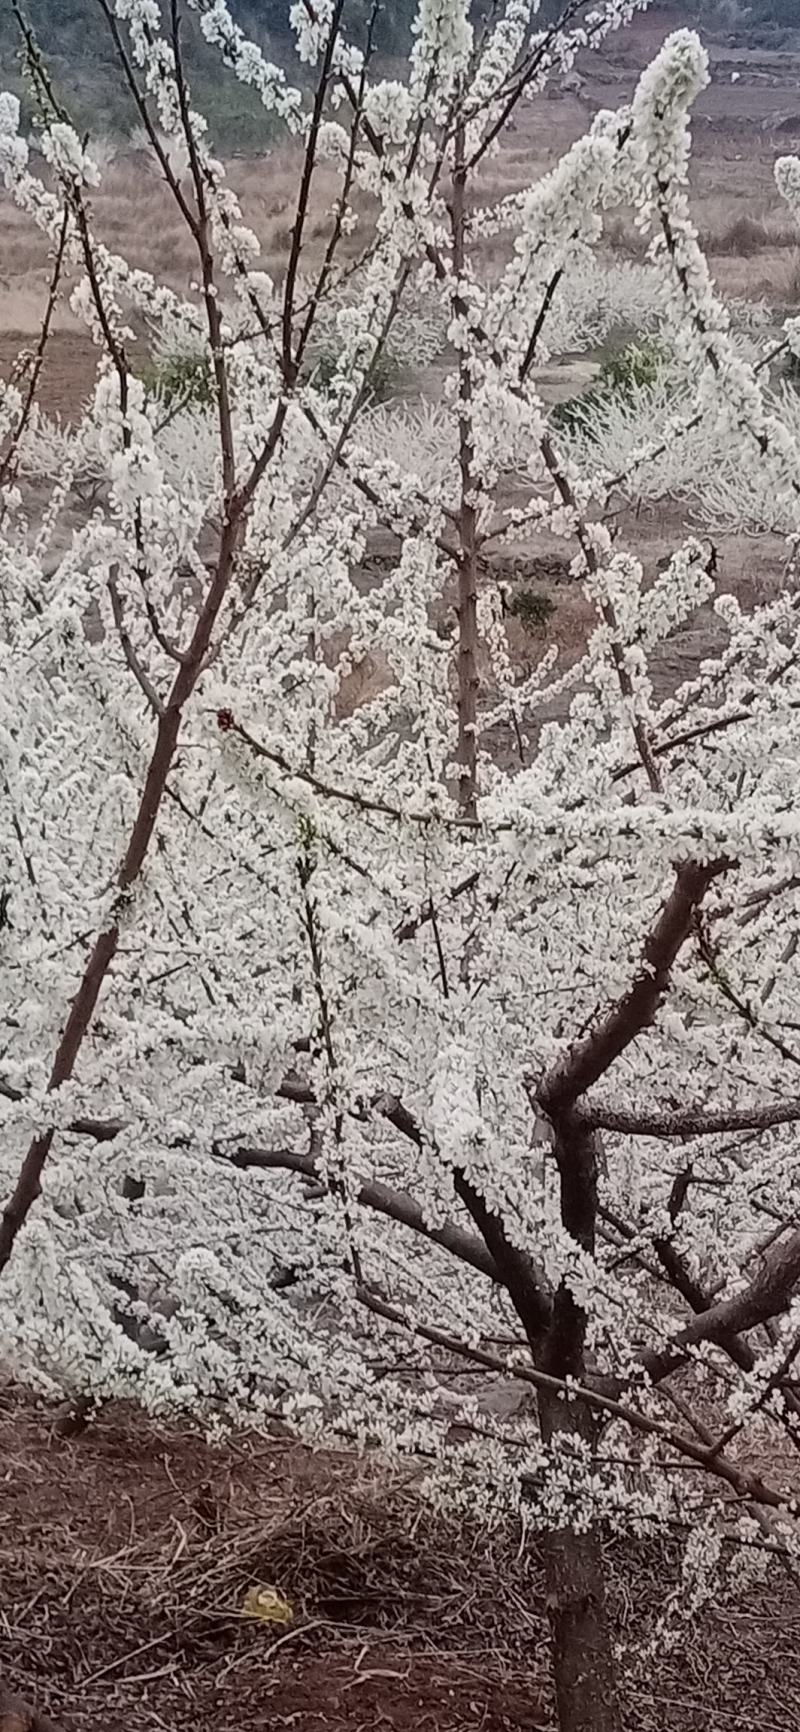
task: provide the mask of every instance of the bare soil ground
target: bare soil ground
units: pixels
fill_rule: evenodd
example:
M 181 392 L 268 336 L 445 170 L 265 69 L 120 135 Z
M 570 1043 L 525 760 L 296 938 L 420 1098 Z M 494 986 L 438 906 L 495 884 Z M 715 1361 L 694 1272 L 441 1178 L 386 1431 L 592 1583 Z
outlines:
M 65 422 L 75 421 L 79 415 L 81 406 L 91 394 L 97 367 L 97 350 L 90 337 L 82 332 L 56 332 L 47 346 L 41 378 L 40 403 L 47 414 L 57 416 Z M 10 377 L 23 349 L 31 344 L 32 337 L 0 330 L 0 377 L 6 379 Z
M 160 1428 L 139 1415 L 111 1409 L 81 1436 L 66 1441 L 54 1434 L 52 1411 L 9 1389 L 0 1394 L 0 1455 L 3 1483 L 0 1525 L 0 1682 L 55 1718 L 66 1732 L 174 1732 L 189 1725 L 210 1732 L 268 1732 L 285 1727 L 311 1732 L 550 1732 L 554 1722 L 547 1672 L 547 1622 L 536 1547 L 521 1547 L 518 1530 L 488 1536 L 466 1522 L 454 1528 L 417 1499 L 411 1477 L 348 1455 L 314 1455 L 279 1438 L 241 1438 L 212 1448 L 186 1428 Z M 606 1551 L 615 1622 L 623 1651 L 625 1732 L 800 1732 L 800 1703 L 793 1682 L 800 1642 L 800 1591 L 784 1578 L 686 1624 L 673 1651 L 636 1663 L 634 1650 L 648 1635 L 676 1576 L 677 1550 L 656 1545 Z M 248 1588 L 276 1587 L 294 1607 L 294 1621 L 286 1629 L 243 1617 L 241 1607 Z

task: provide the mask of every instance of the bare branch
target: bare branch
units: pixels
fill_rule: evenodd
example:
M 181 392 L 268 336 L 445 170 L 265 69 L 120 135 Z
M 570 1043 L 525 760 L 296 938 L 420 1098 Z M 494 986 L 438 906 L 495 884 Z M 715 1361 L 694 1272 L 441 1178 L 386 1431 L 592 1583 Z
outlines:
M 800 1122 L 800 1099 L 792 1099 L 770 1103 L 760 1103 L 712 1112 L 701 1106 L 671 1111 L 634 1112 L 630 1113 L 588 1105 L 585 1115 L 586 1121 L 596 1128 L 623 1135 L 670 1139 L 769 1129 Z
M 125 620 L 124 609 L 115 574 L 111 572 L 107 583 L 115 625 L 126 662 L 150 706 L 158 718 L 164 715 L 164 706 L 138 656 L 131 639 Z
M 232 732 L 242 739 L 254 755 L 274 764 L 285 776 L 305 783 L 325 798 L 341 801 L 366 813 L 373 813 L 385 816 L 397 822 L 423 825 L 438 824 L 467 829 L 478 822 L 470 817 L 448 818 L 436 812 L 418 812 L 412 808 L 405 812 L 389 803 L 352 790 L 337 788 L 321 779 L 302 766 L 293 766 L 277 748 L 269 747 L 258 741 L 235 719 L 229 710 L 221 710 L 216 717 L 221 732 Z
M 777 1242 L 764 1254 L 760 1267 L 750 1284 L 733 1298 L 721 1301 L 689 1324 L 672 1339 L 667 1348 L 652 1351 L 642 1355 L 642 1363 L 654 1383 L 670 1374 L 686 1361 L 688 1350 L 708 1341 L 724 1347 L 734 1335 L 744 1334 L 786 1311 L 800 1282 L 800 1230 L 794 1230 L 786 1240 Z
M 20 444 L 32 414 L 58 299 L 71 218 L 70 209 L 65 207 L 58 241 L 56 246 L 46 305 L 36 346 L 34 351 L 27 385 L 16 426 L 10 435 L 6 451 L 0 464 L 0 491 L 15 474 Z
M 114 12 L 108 0 L 97 0 L 112 36 L 116 55 L 153 151 L 163 175 L 183 219 L 193 236 L 198 240 L 198 226 L 197 213 L 193 211 L 184 194 L 153 120 L 129 55 Z M 145 17 L 140 25 L 151 48 L 154 46 L 152 34 Z
M 315 93 L 302 170 L 299 183 L 296 209 L 284 286 L 282 320 L 282 358 L 284 385 L 290 391 L 296 380 L 299 362 L 294 352 L 293 338 L 294 305 L 296 285 L 312 182 L 316 161 L 317 146 L 332 67 L 334 52 L 340 29 L 344 0 L 335 0 L 332 12 Z

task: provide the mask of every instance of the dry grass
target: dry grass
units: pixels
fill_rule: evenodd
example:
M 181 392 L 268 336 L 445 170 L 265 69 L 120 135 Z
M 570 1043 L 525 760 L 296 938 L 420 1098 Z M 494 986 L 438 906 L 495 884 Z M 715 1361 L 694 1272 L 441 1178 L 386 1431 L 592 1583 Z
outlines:
M 179 215 L 170 192 L 148 157 L 131 155 L 119 157 L 108 168 L 92 201 L 92 219 L 96 236 L 134 265 L 150 272 L 180 293 L 190 293 L 198 271 L 196 248 Z M 258 267 L 280 280 L 290 244 L 299 167 L 299 149 L 286 145 L 255 159 L 233 161 L 228 178 L 241 199 L 245 220 L 262 243 Z M 4 240 L 0 274 L 0 331 L 36 332 L 46 300 L 49 273 L 47 242 L 24 213 L 18 210 L 7 194 L 0 194 L 0 221 Z M 331 212 L 339 184 L 337 171 L 323 163 L 315 176 L 313 213 L 307 229 L 304 263 L 311 269 L 321 260 L 330 230 Z M 342 240 L 339 257 L 343 263 L 358 255 L 368 239 L 371 209 L 364 197 L 359 207 L 363 226 Z M 66 332 L 79 327 L 64 299 L 57 310 L 55 328 Z
M 748 259 L 757 254 L 797 246 L 797 228 L 788 221 L 767 221 L 744 212 L 734 217 L 727 225 L 706 232 L 701 231 L 700 240 L 704 250 L 710 255 L 726 254 Z
M 778 252 L 765 252 L 750 258 L 726 254 L 710 255 L 709 264 L 717 286 L 726 298 L 764 302 L 778 308 L 790 303 L 791 285 L 794 274 L 794 254 L 783 250 Z
M 723 286 L 731 292 L 783 302 L 786 298 L 787 253 L 797 247 L 797 233 L 776 193 L 772 169 L 777 143 L 757 127 L 747 140 L 729 124 L 719 128 L 701 124 L 696 131 L 692 175 L 693 210 L 704 242 Z M 181 223 L 170 194 L 148 156 L 127 153 L 112 160 L 92 201 L 95 231 L 113 248 L 185 294 L 196 275 L 197 263 L 191 238 Z M 540 100 L 520 111 L 517 124 L 486 168 L 480 193 L 482 203 L 516 194 L 549 169 L 586 126 L 592 107 L 571 95 L 554 102 Z M 230 180 L 242 200 L 245 217 L 261 243 L 260 267 L 280 280 L 290 239 L 298 177 L 299 148 L 283 142 L 248 160 L 235 159 L 229 166 Z M 47 243 L 4 194 L 0 198 L 4 243 L 0 274 L 0 330 L 34 333 L 44 303 L 47 277 Z M 329 231 L 332 207 L 338 188 L 338 171 L 324 162 L 316 173 L 304 263 L 311 269 L 321 256 Z M 604 241 L 611 253 L 639 258 L 644 246 L 628 212 L 610 214 Z M 596 94 L 605 103 L 622 100 L 632 75 L 625 50 L 617 64 L 612 54 Z M 723 93 L 761 113 L 767 96 L 776 108 L 785 94 L 739 84 Z M 362 199 L 360 227 L 343 241 L 342 260 L 357 256 L 368 237 L 371 217 L 369 202 Z M 510 236 L 484 242 L 482 263 L 494 272 L 509 253 Z M 57 315 L 57 329 L 75 328 L 69 308 L 63 303 Z
M 494 1695 L 499 1710 L 487 1726 L 536 1725 L 542 1703 L 544 1622 L 535 1561 L 507 1555 L 504 1542 L 435 1521 L 418 1503 L 409 1480 L 342 1456 L 316 1457 L 277 1440 L 245 1439 L 214 1452 L 187 1431 L 157 1432 L 140 1418 L 114 1413 L 76 1442 L 56 1442 L 31 1404 L 9 1397 L 0 1416 L 8 1481 L 0 1525 L 6 1677 L 14 1689 L 83 1732 L 117 1723 L 139 1729 L 200 1723 L 205 1731 L 282 1724 L 281 1710 L 303 1711 L 300 1724 L 333 1728 L 357 1726 L 381 1698 L 400 1701 L 400 1717 L 386 1724 L 406 1726 L 422 1692 L 442 1729 L 463 1724 L 446 1700 L 458 1691 L 488 1711 Z M 284 1634 L 242 1617 L 242 1603 L 249 1587 L 275 1584 L 295 1608 L 295 1624 Z M 507 1696 L 515 1717 L 500 1718 Z M 537 1716 L 515 1718 L 525 1703 Z
M 40 268 L 31 267 L 12 279 L 0 275 L 0 343 L 4 334 L 14 334 L 21 339 L 34 337 L 38 334 L 47 301 L 49 273 L 44 262 Z M 86 329 L 75 316 L 66 302 L 62 300 L 58 304 L 53 321 L 53 330 L 61 334 L 82 332 Z M 3 221 L 3 213 L 0 209 L 0 221 Z
M 781 303 L 792 309 L 800 308 L 800 250 L 797 249 L 785 258 L 783 276 L 776 281 L 776 287 L 779 293 Z
M 748 265 L 755 257 L 761 267 L 759 282 L 764 281 L 766 298 L 779 299 L 783 262 L 781 255 L 798 247 L 798 231 L 783 209 L 767 211 L 765 215 L 754 216 L 746 199 L 719 198 L 703 189 L 702 172 L 698 172 L 699 189 L 693 201 L 693 211 L 699 226 L 699 241 L 707 256 L 715 261 L 721 258 Z M 604 244 L 613 253 L 632 259 L 643 258 L 647 242 L 635 226 L 632 213 L 623 213 L 608 217 L 604 229 Z M 749 290 L 750 298 L 762 298 L 753 290 Z
M 142 1417 L 111 1410 L 90 1431 L 68 1443 L 54 1438 L 45 1410 L 7 1390 L 0 1397 L 0 1433 L 5 1481 L 0 1523 L 4 1683 L 57 1718 L 67 1732 L 168 1732 L 191 1724 L 210 1732 L 258 1732 L 290 1724 L 302 1732 L 546 1732 L 552 1725 L 542 1576 L 535 1545 L 520 1546 L 517 1530 L 488 1534 L 477 1525 L 436 1516 L 417 1498 L 412 1477 L 348 1455 L 313 1455 L 280 1439 L 245 1437 L 212 1450 L 186 1428 L 158 1429 Z M 675 1651 L 641 1667 L 635 1659 L 680 1568 L 676 1544 L 651 1544 L 605 1550 L 613 1618 L 623 1651 L 622 1690 L 625 1732 L 800 1732 L 800 1707 L 786 1685 L 800 1642 L 800 1598 L 782 1579 L 744 1602 L 720 1603 L 682 1635 Z M 249 1587 L 275 1585 L 294 1605 L 294 1623 L 283 1631 L 242 1617 L 242 1604 Z

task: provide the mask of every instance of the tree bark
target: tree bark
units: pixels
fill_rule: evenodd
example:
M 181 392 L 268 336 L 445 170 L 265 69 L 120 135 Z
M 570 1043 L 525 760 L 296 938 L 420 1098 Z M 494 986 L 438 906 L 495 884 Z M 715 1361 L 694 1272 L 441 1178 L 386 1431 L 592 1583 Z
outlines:
M 616 1664 L 607 1607 L 606 1583 L 600 1536 L 596 1528 L 584 1534 L 567 1527 L 545 1533 L 543 1541 L 547 1608 L 551 1634 L 551 1660 L 560 1732 L 622 1732 Z M 590 1428 L 587 1414 L 557 1398 L 540 1391 L 539 1410 L 543 1441 L 557 1447 L 559 1436 L 587 1438 Z
M 600 1533 L 596 1527 L 579 1534 L 571 1525 L 546 1532 L 543 1545 L 552 1663 L 560 1732 L 622 1732 L 616 1670 L 607 1608 L 605 1574 Z M 599 1139 L 568 1110 L 553 1115 L 554 1153 L 559 1173 L 561 1221 L 569 1234 L 587 1253 L 594 1255 L 598 1196 Z M 551 1324 L 538 1356 L 539 1368 L 560 1379 L 584 1380 L 587 1316 L 565 1283 L 554 1296 Z M 579 1441 L 593 1450 L 599 1423 L 586 1407 L 540 1388 L 538 1400 L 541 1438 L 555 1459 L 569 1455 L 570 1447 Z
M 9 1692 L 0 1684 L 0 1732 L 61 1732 L 55 1723 L 17 1696 Z

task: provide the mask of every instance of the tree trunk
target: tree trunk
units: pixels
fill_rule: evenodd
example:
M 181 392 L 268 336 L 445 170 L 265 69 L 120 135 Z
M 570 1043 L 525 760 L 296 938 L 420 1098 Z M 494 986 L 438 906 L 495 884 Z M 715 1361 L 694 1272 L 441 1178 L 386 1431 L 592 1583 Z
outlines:
M 59 1732 L 59 1728 L 46 1716 L 39 1713 L 32 1707 L 17 1696 L 10 1693 L 0 1683 L 0 1732 Z
M 543 1543 L 548 1617 L 550 1621 L 552 1666 L 560 1732 L 622 1732 L 616 1668 L 606 1602 L 605 1571 L 598 1531 L 578 1533 L 566 1528 L 544 1534 Z M 587 1438 L 586 1416 L 578 1409 L 541 1392 L 538 1400 L 543 1441 L 551 1445 L 558 1435 Z

